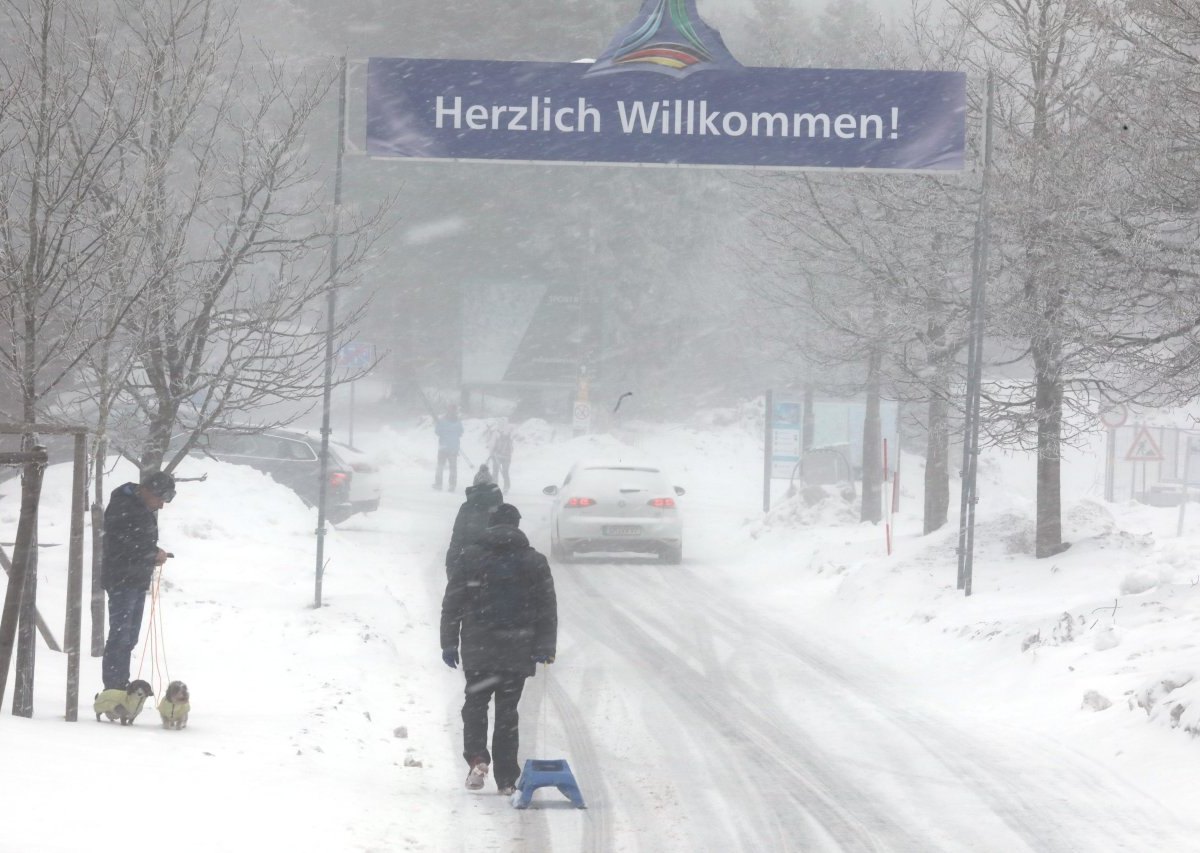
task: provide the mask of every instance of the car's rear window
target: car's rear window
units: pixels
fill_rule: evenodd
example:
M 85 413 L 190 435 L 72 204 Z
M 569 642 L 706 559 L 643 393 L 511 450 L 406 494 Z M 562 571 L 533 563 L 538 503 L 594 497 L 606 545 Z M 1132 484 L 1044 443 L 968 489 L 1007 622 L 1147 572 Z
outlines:
M 597 467 L 586 468 L 578 472 L 573 485 L 580 488 L 618 489 L 627 486 L 658 490 L 666 493 L 668 486 L 662 472 L 655 468 L 626 466 L 620 467 Z

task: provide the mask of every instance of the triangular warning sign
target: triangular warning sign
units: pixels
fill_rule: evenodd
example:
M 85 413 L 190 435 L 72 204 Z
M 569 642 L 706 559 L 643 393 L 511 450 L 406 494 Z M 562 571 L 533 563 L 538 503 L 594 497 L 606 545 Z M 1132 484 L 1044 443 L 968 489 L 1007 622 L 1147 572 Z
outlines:
M 1158 443 L 1145 426 L 1140 425 L 1128 452 L 1125 457 L 1127 461 L 1141 462 L 1162 461 L 1164 457 Z

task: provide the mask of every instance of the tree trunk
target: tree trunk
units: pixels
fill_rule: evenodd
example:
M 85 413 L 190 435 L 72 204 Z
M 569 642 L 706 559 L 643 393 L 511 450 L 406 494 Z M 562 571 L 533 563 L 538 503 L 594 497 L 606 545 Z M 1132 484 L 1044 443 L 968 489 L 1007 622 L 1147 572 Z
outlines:
M 942 389 L 933 389 L 928 406 L 928 415 L 925 474 L 924 482 L 923 534 L 930 534 L 946 524 L 950 499 L 949 455 L 948 404 Z
M 866 412 L 864 420 L 862 462 L 862 498 L 860 520 L 876 523 L 882 521 L 882 432 L 880 414 L 880 372 L 882 364 L 882 356 L 878 350 L 873 350 L 869 358 L 866 388 Z
M 140 461 L 140 466 L 142 474 L 161 470 L 169 446 L 172 430 L 176 422 L 177 406 L 159 408 L 151 422 L 147 436 L 143 445 Z
M 103 655 L 105 612 L 104 601 L 105 597 L 101 584 L 103 544 L 103 521 L 105 478 L 105 465 L 108 445 L 106 433 L 103 429 L 95 437 L 93 465 L 94 497 L 91 509 L 92 539 L 92 551 L 90 585 L 90 611 L 92 623 L 91 640 L 91 655 L 96 658 Z M 107 422 L 107 415 L 101 414 L 101 424 Z
M 1035 348 L 1037 439 L 1036 540 L 1035 553 L 1037 558 L 1051 557 L 1061 552 L 1068 546 L 1062 542 L 1061 517 L 1061 440 L 1063 389 L 1057 372 L 1044 371 L 1045 364 Z

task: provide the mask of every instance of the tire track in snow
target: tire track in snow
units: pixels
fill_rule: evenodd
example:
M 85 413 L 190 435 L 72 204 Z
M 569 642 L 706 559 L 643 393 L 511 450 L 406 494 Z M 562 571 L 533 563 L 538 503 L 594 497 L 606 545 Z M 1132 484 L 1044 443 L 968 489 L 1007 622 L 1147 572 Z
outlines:
M 581 787 L 588 808 L 582 815 L 582 839 L 578 849 L 587 853 L 602 853 L 613 849 L 608 789 L 588 727 L 578 709 L 562 686 L 554 678 L 547 681 L 548 697 L 565 731 L 569 745 L 571 766 Z
M 681 658 L 607 597 L 598 595 L 592 581 L 575 572 L 570 578 L 593 597 L 595 608 L 614 629 L 600 633 L 600 639 L 626 659 L 640 662 L 643 671 L 657 674 L 650 682 L 682 719 L 691 717 L 709 729 L 708 740 L 715 744 L 732 744 L 739 759 L 737 765 L 715 764 L 711 776 L 732 802 L 737 802 L 747 794 L 745 787 L 722 785 L 732 768 L 746 773 L 753 783 L 749 795 L 761 798 L 771 819 L 756 841 L 760 849 L 883 851 L 891 849 L 921 849 L 920 839 L 892 822 L 893 816 L 879 813 L 853 785 L 844 783 L 823 767 L 823 757 L 813 746 L 728 691 L 725 683 L 708 684 L 708 679 L 690 667 L 680 670 Z
M 589 596 L 578 588 L 563 583 L 561 570 L 558 574 L 560 613 L 571 614 L 562 623 L 571 625 L 569 646 L 564 648 L 562 635 L 559 648 L 564 659 L 589 661 L 586 669 L 567 671 L 550 682 L 555 699 L 569 703 L 561 713 L 570 745 L 570 756 L 589 808 L 582 814 L 587 822 L 596 819 L 602 822 L 593 827 L 584 826 L 583 850 L 626 850 L 631 841 L 640 849 L 655 851 L 688 849 L 690 853 L 695 853 L 695 848 L 680 847 L 677 842 L 682 832 L 673 822 L 663 820 L 659 788 L 646 788 L 650 780 L 640 775 L 639 756 L 629 755 L 627 742 L 604 743 L 603 755 L 597 747 L 590 722 L 605 718 L 605 700 L 616 701 L 619 713 L 628 697 L 627 683 L 615 684 L 599 659 L 597 646 L 602 645 L 590 628 L 593 624 Z
M 674 586 L 687 600 L 683 609 L 690 613 L 706 612 L 712 623 L 747 636 L 747 642 L 789 656 L 847 696 L 846 712 L 874 707 L 900 734 L 916 743 L 970 789 L 1008 829 L 1034 851 L 1080 851 L 1080 832 L 1104 839 L 1105 850 L 1138 850 L 1154 844 L 1173 850 L 1200 850 L 1200 841 L 1185 841 L 1197 828 L 1184 826 L 1155 800 L 1120 780 L 1112 771 L 1057 742 L 1022 734 L 1025 742 L 999 756 L 976 738 L 953 727 L 949 722 L 907 709 L 902 701 L 876 683 L 869 690 L 792 631 L 755 613 L 752 617 L 730 601 L 717 598 L 701 579 L 694 577 Z M 1046 764 L 1046 755 L 1056 756 L 1055 780 L 1048 782 L 1032 777 L 1028 768 Z M 659 630 L 671 630 L 658 614 L 651 614 Z M 1079 791 L 1091 792 L 1094 797 L 1079 797 Z M 903 758 L 901 750 L 892 750 L 893 757 Z M 1063 797 L 1063 790 L 1073 791 L 1071 798 Z M 1080 803 L 1096 803 L 1080 811 Z

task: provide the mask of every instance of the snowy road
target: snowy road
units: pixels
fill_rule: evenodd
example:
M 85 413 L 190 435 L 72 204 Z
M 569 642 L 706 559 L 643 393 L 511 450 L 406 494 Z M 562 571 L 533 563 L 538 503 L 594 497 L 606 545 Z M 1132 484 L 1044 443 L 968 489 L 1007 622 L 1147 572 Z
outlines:
M 561 610 L 569 639 L 564 656 L 588 660 L 589 665 L 561 676 L 550 697 L 557 713 L 567 708 L 565 736 L 588 780 L 604 780 L 591 803 L 605 818 L 585 834 L 583 849 L 870 851 L 1014 851 L 1137 850 L 1164 844 L 1175 850 L 1184 833 L 1171 818 L 1089 761 L 1016 732 L 987 731 L 986 745 L 926 711 L 903 704 L 903 687 L 866 664 L 806 641 L 800 626 L 778 624 L 731 601 L 727 592 L 704 578 L 713 568 L 583 564 L 558 568 Z M 596 741 L 596 731 L 617 737 L 624 745 Z M 637 845 L 612 844 L 616 836 Z
M 989 721 L 987 712 L 966 719 L 923 704 L 921 688 L 799 622 L 785 622 L 740 599 L 715 546 L 697 548 L 683 567 L 589 561 L 554 566 L 560 613 L 559 663 L 528 682 L 522 706 L 522 757 L 569 758 L 589 803 L 587 812 L 576 812 L 552 790 L 538 794 L 537 809 L 511 812 L 503 798 L 464 794 L 467 806 L 456 812 L 455 850 L 709 851 L 1045 851 L 1188 850 L 1192 830 L 1108 770 L 1060 745 Z M 453 743 L 460 730 L 457 693 L 447 693 L 446 728 Z M 544 535 L 544 519 L 533 509 L 525 525 L 536 545 Z M 428 591 L 431 607 L 440 594 L 435 582 Z M 707 526 L 714 544 L 721 529 Z

